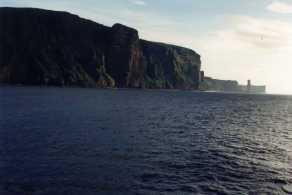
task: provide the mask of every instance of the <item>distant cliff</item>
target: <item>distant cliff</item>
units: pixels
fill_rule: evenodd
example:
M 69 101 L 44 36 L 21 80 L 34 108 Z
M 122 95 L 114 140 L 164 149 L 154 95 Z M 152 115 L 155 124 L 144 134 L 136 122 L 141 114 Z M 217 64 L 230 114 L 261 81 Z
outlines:
M 200 90 L 207 91 L 227 92 L 246 93 L 254 93 L 259 94 L 257 93 L 263 94 L 261 93 L 266 93 L 266 86 L 261 86 L 249 85 L 251 86 L 245 85 L 241 85 L 237 82 L 239 81 L 229 80 L 224 80 L 214 79 L 210 77 L 205 77 L 201 83 L 200 84 Z
M 200 55 L 189 49 L 172 45 L 151 42 L 140 39 L 136 30 L 120 24 L 116 24 L 111 27 L 107 27 L 65 12 L 59 12 L 29 8 L 0 8 L 0 83 L 12 84 L 35 85 L 70 86 L 99 87 L 119 87 L 142 88 L 159 88 L 198 89 L 200 80 L 200 74 L 201 64 Z
M 205 77 L 203 82 L 200 85 L 200 89 L 206 91 L 213 91 L 230 92 L 239 92 L 241 89 L 239 84 L 237 81 L 229 80 L 224 80 L 214 79 L 210 77 Z

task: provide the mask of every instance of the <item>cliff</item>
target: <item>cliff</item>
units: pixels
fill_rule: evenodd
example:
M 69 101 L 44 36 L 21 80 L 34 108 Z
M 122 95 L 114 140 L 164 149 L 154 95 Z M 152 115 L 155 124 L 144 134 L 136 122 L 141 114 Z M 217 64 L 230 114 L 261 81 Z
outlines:
M 241 88 L 238 82 L 237 81 L 229 80 L 224 80 L 214 79 L 210 77 L 205 77 L 203 82 L 201 82 L 200 87 L 201 90 L 208 91 L 228 92 L 240 92 L 241 90 Z
M 164 88 L 193 89 L 198 89 L 200 80 L 200 70 L 201 66 L 200 55 L 189 49 L 172 45 L 151 42 L 140 39 L 137 30 L 128 27 L 117 23 L 110 28 L 65 12 L 59 12 L 29 8 L 0 8 L 0 83 L 12 84 L 35 85 L 72 86 L 95 87 Z
M 160 43 L 156 43 L 143 40 L 141 42 L 144 64 L 146 64 L 146 87 L 151 88 L 182 88 L 189 89 L 193 88 L 197 89 L 199 87 L 201 63 L 199 55 L 193 51 L 188 49 L 176 46 Z
M 200 84 L 199 89 L 205 91 L 209 91 L 226 92 L 245 93 L 259 94 L 263 94 L 266 93 L 266 86 L 246 85 L 241 85 L 237 82 L 239 81 L 229 80 L 224 80 L 214 79 L 210 77 L 205 77 L 201 83 Z

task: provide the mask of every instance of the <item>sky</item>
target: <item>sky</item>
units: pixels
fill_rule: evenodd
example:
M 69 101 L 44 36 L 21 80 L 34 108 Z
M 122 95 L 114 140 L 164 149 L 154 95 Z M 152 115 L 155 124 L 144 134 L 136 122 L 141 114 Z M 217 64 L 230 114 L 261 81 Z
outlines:
M 121 23 L 136 28 L 139 32 L 140 37 L 147 40 L 163 42 L 174 44 L 190 48 L 200 54 L 202 59 L 202 68 L 207 76 L 220 79 L 233 80 L 237 80 L 242 84 L 246 84 L 248 79 L 251 79 L 252 83 L 256 85 L 267 85 L 267 93 L 292 94 L 292 0 L 0 0 L 0 6 L 19 7 L 35 7 L 53 10 L 67 11 L 92 20 L 105 25 L 110 26 L 116 23 Z

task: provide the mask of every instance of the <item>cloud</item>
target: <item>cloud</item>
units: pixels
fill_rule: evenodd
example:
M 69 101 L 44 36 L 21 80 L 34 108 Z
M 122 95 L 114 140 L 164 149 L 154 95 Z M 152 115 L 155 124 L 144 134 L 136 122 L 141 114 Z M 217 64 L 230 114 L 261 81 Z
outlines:
M 130 0 L 128 1 L 136 5 L 141 6 L 145 6 L 146 4 L 147 3 L 143 0 Z
M 219 31 L 218 35 L 222 38 L 230 37 L 229 38 L 241 43 L 259 48 L 266 49 L 272 49 L 284 47 L 292 47 L 292 24 L 290 23 L 277 20 L 265 19 L 256 18 L 247 16 L 236 16 L 231 18 L 231 25 L 224 30 Z
M 292 4 L 290 4 L 283 2 L 277 1 L 275 1 L 273 2 L 267 6 L 267 10 L 277 13 L 286 14 L 292 14 Z

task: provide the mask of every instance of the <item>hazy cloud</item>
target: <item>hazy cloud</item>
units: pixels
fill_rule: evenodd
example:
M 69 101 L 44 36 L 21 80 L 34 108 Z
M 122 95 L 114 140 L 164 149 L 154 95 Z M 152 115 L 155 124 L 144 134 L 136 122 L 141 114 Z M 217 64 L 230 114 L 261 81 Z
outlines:
M 232 18 L 231 26 L 224 30 L 220 31 L 220 35 L 222 38 L 227 37 L 234 39 L 243 43 L 258 47 L 258 48 L 269 49 L 285 47 L 289 47 L 292 46 L 292 25 L 291 23 L 268 19 L 261 19 L 252 17 L 244 16 L 237 16 Z
M 129 0 L 129 2 L 133 3 L 133 4 L 141 6 L 145 6 L 146 4 L 147 3 L 143 0 Z
M 279 1 L 276 1 L 272 2 L 272 3 L 268 5 L 267 9 L 270 11 L 278 13 L 287 14 L 292 14 L 292 4 L 290 4 L 283 2 Z

